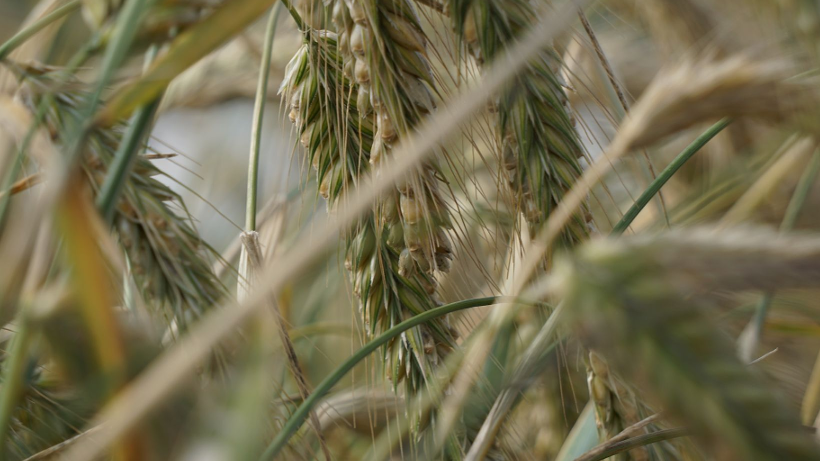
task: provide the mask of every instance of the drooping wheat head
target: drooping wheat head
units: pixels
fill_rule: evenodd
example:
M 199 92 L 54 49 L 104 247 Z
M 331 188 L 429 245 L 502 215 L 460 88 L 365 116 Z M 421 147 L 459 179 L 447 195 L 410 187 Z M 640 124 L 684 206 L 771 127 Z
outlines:
M 320 194 L 327 199 L 329 208 L 343 198 L 346 189 L 369 171 L 375 137 L 373 115 L 360 110 L 360 98 L 351 97 L 355 85 L 344 72 L 345 61 L 340 52 L 336 34 L 328 31 L 312 31 L 306 35 L 306 42 L 288 66 L 282 89 L 290 110 L 289 116 L 295 125 L 317 176 Z M 405 244 L 405 228 L 397 222 L 401 198 L 396 194 L 391 194 L 376 211 L 363 218 L 348 234 L 345 266 L 351 273 L 354 292 L 360 300 L 360 305 L 369 336 L 384 331 L 412 316 L 439 305 L 435 295 L 436 284 L 431 271 L 422 271 Z M 422 385 L 431 367 L 453 347 L 454 334 L 445 318 L 411 330 L 388 346 L 384 351 L 386 372 L 395 385 L 405 379 L 409 390 L 415 390 Z
M 510 84 L 508 90 L 501 94 L 493 108 L 497 113 L 497 136 L 501 139 L 503 165 L 518 209 L 524 214 L 533 232 L 543 223 L 581 174 L 580 159 L 583 153 L 570 111 L 559 72 L 562 62 L 555 49 L 549 47 L 530 63 L 526 71 Z M 521 35 L 534 20 L 536 13 L 530 2 L 521 0 L 503 1 L 449 0 L 449 9 L 457 33 L 479 63 L 489 63 L 504 52 L 505 48 Z M 580 210 L 563 233 L 563 244 L 570 246 L 584 239 L 587 234 L 585 210 Z
M 583 153 L 560 77 L 561 58 L 551 46 L 543 51 L 498 99 L 493 109 L 497 112 L 497 132 L 502 150 L 502 161 L 517 209 L 521 211 L 528 222 L 532 234 L 541 226 L 581 174 L 580 159 Z M 491 62 L 531 24 L 536 16 L 532 5 L 524 0 L 501 1 L 449 0 L 449 7 L 456 31 L 472 55 L 480 64 Z M 620 392 L 614 388 L 615 378 L 610 376 L 604 361 L 600 361 L 588 364 L 588 382 L 591 394 L 596 405 L 596 419 L 601 439 L 605 440 L 617 434 L 626 426 L 635 422 L 635 401 L 621 385 Z M 562 233 L 561 244 L 570 247 L 585 239 L 588 232 L 586 210 L 583 206 L 573 217 Z

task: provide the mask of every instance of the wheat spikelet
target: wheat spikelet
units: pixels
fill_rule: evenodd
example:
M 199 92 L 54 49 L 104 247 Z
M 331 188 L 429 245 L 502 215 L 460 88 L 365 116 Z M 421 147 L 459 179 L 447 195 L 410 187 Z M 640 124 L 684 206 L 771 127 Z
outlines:
M 179 195 L 153 177 L 162 174 L 149 160 L 142 156 L 137 158 L 118 203 L 114 220 L 114 228 L 125 251 L 136 283 L 145 298 L 164 310 L 167 320 L 173 318 L 178 326 L 183 327 L 220 299 L 227 292 L 214 274 L 207 256 L 211 250 L 201 240 L 186 216 L 181 216 L 172 209 L 172 202 L 185 207 Z M 54 88 L 55 73 L 60 71 L 27 66 L 19 68 L 24 79 L 20 94 L 33 111 L 47 94 L 51 102 L 43 123 L 59 144 L 61 134 L 66 132 L 66 127 L 77 125 L 81 119 L 77 109 L 86 98 L 81 85 L 74 83 L 67 87 Z M 92 191 L 96 194 L 105 177 L 122 136 L 122 126 L 109 129 L 96 129 L 91 132 L 82 164 L 84 175 Z
M 337 34 L 325 31 L 313 31 L 289 65 L 281 90 L 289 104 L 289 117 L 295 124 L 310 161 L 317 174 L 320 194 L 327 199 L 329 208 L 343 197 L 345 189 L 369 171 L 375 137 L 373 117 L 361 112 L 358 98 L 348 98 L 353 84 L 343 72 L 344 61 L 338 51 Z M 404 228 L 396 223 L 402 202 L 398 195 L 391 195 L 379 206 L 380 216 L 375 213 L 363 219 L 351 230 L 348 238 L 345 265 L 350 272 L 354 291 L 361 301 L 361 310 L 370 335 L 384 331 L 410 317 L 439 305 L 435 293 L 436 284 L 430 271 L 422 271 L 409 248 L 405 247 Z M 407 332 L 402 338 L 391 343 L 385 350 L 385 366 L 387 374 L 396 384 L 405 379 L 409 390 L 415 390 L 423 383 L 428 372 L 454 344 L 454 332 L 444 318 Z

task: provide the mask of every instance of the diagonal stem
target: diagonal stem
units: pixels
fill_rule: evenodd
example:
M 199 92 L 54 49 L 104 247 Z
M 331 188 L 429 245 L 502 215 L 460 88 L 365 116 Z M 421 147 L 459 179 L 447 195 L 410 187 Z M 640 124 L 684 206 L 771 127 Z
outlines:
M 309 412 L 320 400 L 325 395 L 358 363 L 377 349 L 402 333 L 435 318 L 460 310 L 494 304 L 503 301 L 503 298 L 493 297 L 487 297 L 461 301 L 449 304 L 424 312 L 405 321 L 386 331 L 368 343 L 348 359 L 319 384 L 311 395 L 296 409 L 261 457 L 262 460 L 272 460 L 279 454 L 307 417 Z
M 692 156 L 700 150 L 703 146 L 731 123 L 731 119 L 723 119 L 713 125 L 699 136 L 686 148 L 666 167 L 640 196 L 624 215 L 622 219 L 612 228 L 611 235 L 619 235 L 626 231 L 637 216 L 649 202 L 651 199 Z

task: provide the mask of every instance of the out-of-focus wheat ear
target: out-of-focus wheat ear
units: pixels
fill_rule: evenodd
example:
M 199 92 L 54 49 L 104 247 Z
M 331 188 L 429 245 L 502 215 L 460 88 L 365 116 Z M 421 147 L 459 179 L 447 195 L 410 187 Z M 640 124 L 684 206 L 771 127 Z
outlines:
M 644 385 L 643 389 L 668 410 L 689 425 L 698 439 L 714 454 L 741 459 L 770 460 L 784 459 L 807 460 L 820 457 L 820 447 L 804 429 L 798 418 L 756 368 L 747 366 L 738 359 L 731 339 L 714 326 L 700 304 L 703 297 L 685 297 L 694 290 L 735 290 L 758 289 L 776 282 L 780 286 L 817 286 L 816 252 L 820 249 L 820 238 L 810 237 L 777 240 L 771 231 L 708 234 L 688 229 L 686 238 L 680 231 L 653 238 L 631 238 L 591 243 L 578 250 L 573 258 L 561 261 L 556 267 L 556 286 L 563 290 L 568 313 L 581 337 L 629 377 Z
M 128 258 L 136 284 L 145 299 L 168 318 L 174 318 L 177 324 L 183 327 L 228 293 L 215 276 L 210 266 L 211 251 L 192 227 L 188 216 L 179 214 L 173 209 L 178 205 L 184 206 L 179 196 L 156 178 L 162 172 L 145 157 L 136 155 L 129 173 L 123 176 L 119 197 L 114 204 L 113 223 L 119 242 Z M 43 121 L 45 128 L 56 135 L 54 143 L 64 146 L 67 141 L 60 136 L 69 127 L 82 121 L 81 105 L 87 96 L 86 88 L 78 82 L 59 84 L 61 76 L 59 69 L 48 69 L 24 65 L 19 71 L 24 79 L 20 94 L 32 111 L 43 101 L 49 102 Z M 83 177 L 96 198 L 114 160 L 114 154 L 122 144 L 123 126 L 91 129 L 81 156 Z
M 726 117 L 755 119 L 791 125 L 812 132 L 810 121 L 816 117 L 816 102 L 818 98 L 815 81 L 810 78 L 798 76 L 797 69 L 787 61 L 754 59 L 745 55 L 734 55 L 723 58 L 717 57 L 712 51 L 697 57 L 690 57 L 662 71 L 641 97 L 618 135 L 625 139 L 626 151 L 651 144 L 700 122 Z
M 497 114 L 497 135 L 501 140 L 501 162 L 519 210 L 524 214 L 533 232 L 542 224 L 581 174 L 579 159 L 583 154 L 560 76 L 561 58 L 554 49 L 548 48 L 531 62 L 525 72 L 509 85 L 508 90 L 502 93 L 492 108 Z M 526 30 L 536 17 L 536 12 L 529 2 L 519 0 L 503 1 L 449 0 L 449 9 L 457 33 L 472 55 L 481 63 L 490 62 Z M 579 210 L 562 235 L 562 243 L 570 246 L 586 238 L 587 230 L 586 207 Z

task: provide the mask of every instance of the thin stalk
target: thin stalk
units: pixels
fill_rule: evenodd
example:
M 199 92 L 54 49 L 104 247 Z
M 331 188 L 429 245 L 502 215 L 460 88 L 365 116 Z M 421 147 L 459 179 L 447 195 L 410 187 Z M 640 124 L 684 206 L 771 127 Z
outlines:
M 414 327 L 422 324 L 432 319 L 465 309 L 490 305 L 498 302 L 502 302 L 504 298 L 496 297 L 486 297 L 461 301 L 449 304 L 424 312 L 405 321 L 386 331 L 365 345 L 338 367 L 316 387 L 312 394 L 294 411 L 281 430 L 262 455 L 261 460 L 272 460 L 280 453 L 294 433 L 298 430 L 315 404 L 331 390 L 333 386 L 337 383 L 362 360 L 377 349 L 402 333 Z
M 247 233 L 256 231 L 257 219 L 258 169 L 263 119 L 266 100 L 273 44 L 282 3 L 277 3 L 273 8 L 268 19 L 266 30 L 255 99 L 248 170 L 248 176 L 245 229 Z M 297 385 L 301 398 L 306 401 L 311 394 L 310 388 L 290 337 L 286 323 L 275 297 L 271 296 L 270 304 L 274 313 L 282 344 L 285 351 L 289 366 Z M 309 414 L 310 422 L 316 433 L 323 453 L 327 460 L 332 459 L 316 413 L 311 409 Z M 243 244 L 241 260 L 251 264 L 247 261 L 249 248 Z M 256 253 L 257 265 L 261 265 L 261 252 Z M 240 264 L 240 272 L 242 268 L 246 264 Z M 248 275 L 240 273 L 241 276 Z
M 629 104 L 621 87 L 616 79 L 614 71 L 601 46 L 594 31 L 585 14 L 583 9 L 579 9 L 578 14 L 583 27 L 589 38 L 593 46 L 594 50 L 603 69 L 611 88 L 620 104 L 622 110 L 618 110 L 620 120 L 624 117 L 630 108 Z M 666 221 L 667 227 L 671 226 L 670 225 L 668 213 L 664 197 L 661 191 L 658 191 L 659 208 Z M 644 158 L 653 181 L 657 178 L 654 165 L 646 149 L 642 149 L 641 151 Z
M 626 231 L 634 220 L 652 198 L 691 157 L 700 150 L 703 146 L 731 123 L 731 119 L 725 118 L 716 123 L 706 130 L 679 154 L 657 177 L 641 195 L 612 229 L 611 234 L 615 236 L 619 235 Z
M 288 10 L 291 16 L 295 22 L 299 30 L 303 32 L 305 31 L 305 24 L 297 10 L 295 9 L 290 0 L 281 0 L 281 4 L 282 2 Z
M 604 450 L 597 451 L 592 455 L 586 455 L 576 458 L 576 461 L 600 461 L 620 453 L 636 448 L 664 441 L 689 435 L 689 430 L 686 428 L 674 428 L 672 429 L 661 430 L 627 439 L 610 445 Z
M 804 206 L 810 191 L 820 171 L 820 151 L 815 151 L 807 168 L 799 180 L 795 190 L 785 212 L 780 228 L 780 232 L 784 233 L 792 230 Z M 753 354 L 760 339 L 767 315 L 774 296 L 774 292 L 766 292 L 760 299 L 756 307 L 754 316 L 747 328 L 749 332 L 746 341 L 741 341 L 740 350 L 741 357 L 747 364 L 753 360 Z
M 146 105 L 141 107 L 133 114 L 126 130 L 114 156 L 113 161 L 101 187 L 97 200 L 97 206 L 105 221 L 111 224 L 119 197 L 131 171 L 134 160 L 142 149 L 143 143 L 148 134 L 149 128 L 159 106 L 161 95 Z M 147 53 L 145 63 L 146 67 L 155 58 L 159 48 L 154 44 Z
M 81 5 L 81 0 L 71 0 L 62 6 L 49 13 L 32 23 L 24 29 L 19 31 L 0 46 L 0 62 L 4 59 L 14 50 L 30 38 L 51 24 L 76 11 Z
M 5 452 L 12 416 L 23 390 L 24 375 L 32 341 L 32 332 L 27 318 L 24 314 L 19 316 L 20 322 L 14 337 L 9 357 L 5 360 L 2 373 L 2 388 L 0 388 L 0 458 Z
M 273 43 L 282 3 L 277 3 L 270 14 L 266 28 L 265 38 L 255 99 L 248 171 L 248 178 L 245 227 L 247 232 L 256 231 L 258 181 L 258 170 L 262 128 L 270 70 Z

